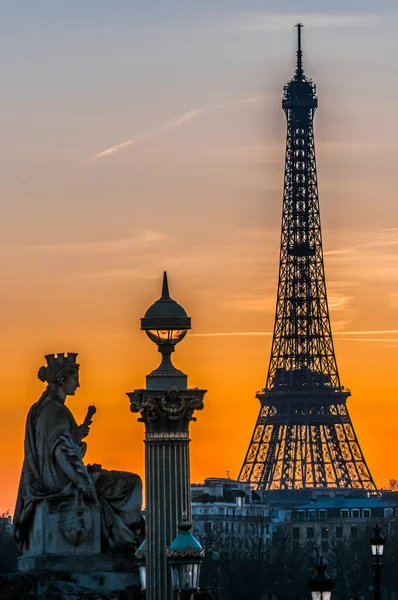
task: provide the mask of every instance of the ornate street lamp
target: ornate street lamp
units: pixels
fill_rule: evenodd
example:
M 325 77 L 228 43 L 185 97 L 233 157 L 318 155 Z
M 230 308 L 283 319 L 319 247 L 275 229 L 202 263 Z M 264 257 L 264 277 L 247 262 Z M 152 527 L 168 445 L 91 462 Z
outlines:
M 374 573 L 374 600 L 381 600 L 381 592 L 382 588 L 381 581 L 381 571 L 384 565 L 380 562 L 384 552 L 385 539 L 381 532 L 379 525 L 376 525 L 373 536 L 369 540 L 371 545 L 372 555 L 374 559 L 372 566 Z
M 379 525 L 376 525 L 373 536 L 369 539 L 371 546 L 372 551 L 372 555 L 375 559 L 378 556 L 382 556 L 384 552 L 385 539 L 381 532 Z
M 137 564 L 139 568 L 140 577 L 141 583 L 141 588 L 144 592 L 146 589 L 146 582 L 147 578 L 146 567 L 146 544 L 144 540 L 138 548 L 135 554 L 137 560 Z
M 158 368 L 151 372 L 147 377 L 147 386 L 151 389 L 168 389 L 173 386 L 183 388 L 187 388 L 187 376 L 181 371 L 175 368 L 171 360 L 171 355 L 174 351 L 177 344 L 183 340 L 187 333 L 191 328 L 191 318 L 187 316 L 185 309 L 173 299 L 170 296 L 167 275 L 166 271 L 164 274 L 162 288 L 162 295 L 156 302 L 149 307 L 141 321 L 141 329 L 145 331 L 150 340 L 158 346 L 158 350 L 162 356 L 162 361 Z
M 191 422 L 196 420 L 193 413 L 203 409 L 205 390 L 196 388 L 189 388 L 187 375 L 172 365 L 171 356 L 177 344 L 181 342 L 191 327 L 191 320 L 182 306 L 170 297 L 167 274 L 164 273 L 161 297 L 150 306 L 141 320 L 141 328 L 156 345 L 162 356 L 161 364 L 146 377 L 146 387 L 129 393 L 131 412 L 140 414 L 139 420 L 145 424 L 145 468 L 146 510 L 145 579 L 147 600 L 173 600 L 174 594 L 166 550 L 178 532 L 178 521 L 184 512 L 191 518 L 190 462 L 189 457 L 189 427 Z
M 179 593 L 179 600 L 192 600 L 194 593 L 199 590 L 199 586 L 200 570 L 204 555 L 204 550 L 196 538 L 191 534 L 192 526 L 185 515 L 178 527 L 178 534 L 169 547 L 167 553 L 172 572 L 172 577 L 173 589 Z
M 326 573 L 327 565 L 324 560 L 322 556 L 321 556 L 317 565 L 317 572 L 314 578 L 310 579 L 309 586 L 311 593 L 312 600 L 331 600 L 331 596 L 333 585 L 333 581 Z

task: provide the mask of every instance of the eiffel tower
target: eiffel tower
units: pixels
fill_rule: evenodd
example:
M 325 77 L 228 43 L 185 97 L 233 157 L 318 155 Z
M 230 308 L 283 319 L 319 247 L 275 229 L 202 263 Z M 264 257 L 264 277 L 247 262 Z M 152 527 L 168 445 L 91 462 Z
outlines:
M 290 490 L 306 488 L 358 488 L 372 490 L 376 488 L 355 433 L 346 404 L 350 392 L 341 385 L 333 344 L 325 282 L 314 137 L 313 120 L 318 103 L 315 84 L 304 74 L 301 48 L 302 24 L 297 24 L 298 49 L 295 75 L 284 87 L 282 105 L 287 121 L 287 129 L 280 262 L 276 312 L 270 361 L 265 390 L 255 396 L 260 400 L 261 408 L 250 444 L 238 480 L 251 483 L 255 490 Z

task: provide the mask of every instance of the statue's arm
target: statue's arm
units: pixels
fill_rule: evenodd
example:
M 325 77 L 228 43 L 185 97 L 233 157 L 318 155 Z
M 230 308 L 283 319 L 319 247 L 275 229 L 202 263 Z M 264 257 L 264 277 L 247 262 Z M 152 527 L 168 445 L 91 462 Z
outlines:
M 75 487 L 83 492 L 88 497 L 94 501 L 97 501 L 95 489 L 90 476 L 86 468 L 81 459 L 80 449 L 68 435 L 62 435 L 54 451 L 54 456 L 59 466 Z

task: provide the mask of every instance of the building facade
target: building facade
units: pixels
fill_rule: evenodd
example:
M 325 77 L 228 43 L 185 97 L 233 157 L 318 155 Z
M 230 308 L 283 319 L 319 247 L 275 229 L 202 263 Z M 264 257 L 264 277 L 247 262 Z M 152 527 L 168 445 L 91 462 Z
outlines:
M 357 495 L 351 494 L 328 496 L 321 495 L 309 503 L 297 506 L 292 509 L 290 518 L 292 543 L 326 556 L 337 549 L 340 544 L 355 545 L 367 532 L 372 533 L 377 522 L 387 535 L 398 517 L 398 500 L 397 495 L 380 494 L 370 495 Z
M 249 484 L 225 478 L 206 478 L 204 484 L 192 484 L 192 514 L 196 533 L 206 545 L 206 540 L 241 538 L 241 548 L 245 548 L 245 541 L 261 536 L 265 545 L 269 547 L 275 544 L 282 528 L 293 546 L 300 546 L 311 552 L 327 556 L 340 543 L 355 543 L 367 530 L 371 531 L 378 522 L 386 535 L 398 520 L 398 492 L 385 492 L 369 493 L 364 490 L 302 490 L 285 496 L 280 493 L 252 490 Z
M 272 533 L 270 509 L 261 492 L 257 492 L 251 489 L 251 485 L 226 478 L 207 478 L 203 484 L 193 484 L 191 489 L 192 493 L 192 515 L 196 534 L 202 539 L 219 537 L 250 540 L 254 536 L 261 535 L 264 543 L 269 544 L 272 538 Z

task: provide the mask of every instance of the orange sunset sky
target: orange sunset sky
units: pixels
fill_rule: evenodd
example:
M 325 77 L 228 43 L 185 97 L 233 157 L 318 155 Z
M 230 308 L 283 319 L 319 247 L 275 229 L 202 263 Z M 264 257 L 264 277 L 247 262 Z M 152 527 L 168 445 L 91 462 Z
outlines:
M 191 427 L 191 470 L 194 483 L 210 476 L 237 476 L 257 417 L 256 391 L 265 386 L 276 298 L 284 159 L 285 119 L 281 106 L 282 87 L 294 72 L 295 22 L 303 20 L 304 71 L 317 82 L 319 101 L 315 127 L 327 283 L 337 359 L 343 384 L 353 391 L 347 404 L 369 467 L 379 487 L 398 475 L 397 454 L 398 414 L 398 309 L 397 96 L 398 16 L 390 0 L 377 3 L 335 0 L 331 11 L 309 0 L 302 1 L 303 12 L 298 14 L 293 0 L 285 1 L 283 14 L 275 3 L 254 0 L 148 3 L 120 1 L 17 0 L 0 4 L 1 135 L 0 304 L 1 335 L 0 354 L 0 467 L 1 481 L 0 510 L 13 510 L 22 460 L 25 416 L 44 388 L 36 375 L 47 352 L 79 351 L 81 390 L 67 403 L 80 423 L 90 403 L 98 407 L 88 441 L 87 461 L 144 474 L 143 426 L 130 411 L 126 392 L 145 385 L 145 375 L 160 363 L 156 348 L 139 329 L 141 315 L 160 294 L 162 271 L 168 270 L 171 295 L 183 305 L 192 319 L 193 328 L 174 355 L 174 363 L 189 375 L 189 386 L 206 388 L 205 409 Z

